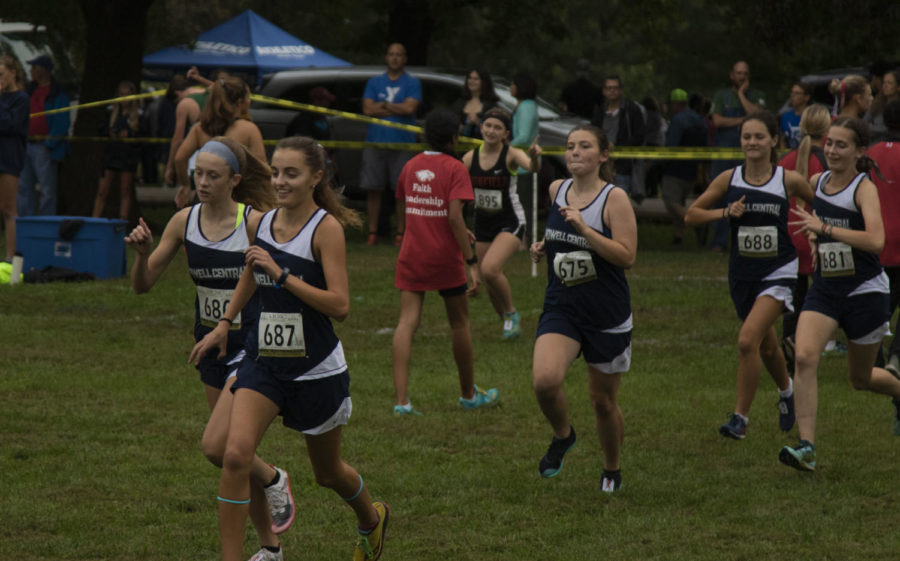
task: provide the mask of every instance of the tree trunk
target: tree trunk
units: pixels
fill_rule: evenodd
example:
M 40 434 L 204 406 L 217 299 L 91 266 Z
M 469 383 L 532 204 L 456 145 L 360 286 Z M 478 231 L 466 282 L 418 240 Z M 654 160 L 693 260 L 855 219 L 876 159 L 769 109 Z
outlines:
M 429 8 L 429 3 L 418 0 L 393 0 L 389 12 L 388 43 L 401 42 L 406 48 L 409 65 L 422 66 L 427 65 L 428 57 L 428 47 L 434 26 L 434 20 Z
M 147 11 L 154 0 L 80 0 L 86 26 L 86 43 L 84 73 L 81 81 L 80 102 L 85 103 L 114 97 L 118 83 L 126 79 L 140 85 L 144 37 Z M 100 157 L 102 145 L 96 142 L 74 141 L 71 145 L 71 152 L 61 165 L 58 193 L 59 214 L 91 215 L 100 172 Z M 107 113 L 102 106 L 78 111 L 73 133 L 76 137 L 97 136 L 102 120 L 107 118 Z M 108 199 L 108 206 L 118 209 L 118 188 L 112 187 Z M 139 211 L 135 200 L 131 216 L 136 216 Z

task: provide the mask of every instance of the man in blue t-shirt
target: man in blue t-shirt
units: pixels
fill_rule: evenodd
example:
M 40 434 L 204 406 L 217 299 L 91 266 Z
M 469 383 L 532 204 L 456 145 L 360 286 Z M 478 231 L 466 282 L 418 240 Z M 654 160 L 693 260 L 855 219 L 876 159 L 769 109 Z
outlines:
M 403 70 L 407 59 L 405 47 L 401 44 L 395 43 L 389 46 L 386 55 L 387 72 L 369 79 L 364 90 L 362 111 L 365 115 L 404 124 L 415 125 L 415 115 L 422 98 L 420 81 Z M 389 193 L 395 191 L 401 170 L 412 154 L 408 150 L 366 149 L 362 155 L 360 186 L 367 194 L 368 245 L 375 245 L 378 241 L 378 225 L 383 193 L 386 185 L 390 186 Z M 415 133 L 385 126 L 369 124 L 366 142 L 397 143 L 414 143 L 417 139 Z M 395 246 L 400 244 L 405 226 L 405 220 L 400 201 L 397 201 L 397 233 L 394 240 Z
M 811 84 L 806 84 L 799 81 L 792 85 L 789 101 L 790 108 L 780 116 L 780 130 L 781 134 L 780 143 L 780 148 L 785 148 L 794 149 L 798 147 L 802 136 L 799 127 L 800 120 L 803 112 L 809 104 L 813 93 Z

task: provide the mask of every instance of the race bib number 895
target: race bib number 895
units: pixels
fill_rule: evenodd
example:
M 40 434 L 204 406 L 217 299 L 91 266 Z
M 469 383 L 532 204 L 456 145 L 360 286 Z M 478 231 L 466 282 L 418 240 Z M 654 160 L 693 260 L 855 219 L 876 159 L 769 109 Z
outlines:
M 741 226 L 738 230 L 738 246 L 739 254 L 743 256 L 756 258 L 761 257 L 773 257 L 777 255 L 778 247 L 778 235 L 776 226 L 759 226 L 755 227 Z
M 302 357 L 306 356 L 302 320 L 302 315 L 298 313 L 287 313 L 261 312 L 258 325 L 258 347 L 260 356 L 273 357 Z
M 565 253 L 557 253 L 554 259 L 553 265 L 556 276 L 567 286 L 572 286 L 596 279 L 597 276 L 592 257 L 590 252 L 586 251 L 576 251 Z
M 207 327 L 215 327 L 223 315 L 232 295 L 232 291 L 224 289 L 215 289 L 201 286 L 197 286 L 197 294 L 199 309 L 200 320 L 201 324 Z M 231 331 L 240 329 L 241 316 L 239 312 L 234 319 L 230 327 Z
M 498 211 L 503 209 L 501 191 L 495 190 L 476 188 L 474 189 L 475 201 L 475 206 L 477 209 L 489 211 Z
M 841 242 L 821 243 L 818 248 L 818 258 L 820 269 L 822 276 L 830 277 L 841 276 L 849 276 L 855 274 L 855 267 L 853 258 L 852 249 L 849 245 Z

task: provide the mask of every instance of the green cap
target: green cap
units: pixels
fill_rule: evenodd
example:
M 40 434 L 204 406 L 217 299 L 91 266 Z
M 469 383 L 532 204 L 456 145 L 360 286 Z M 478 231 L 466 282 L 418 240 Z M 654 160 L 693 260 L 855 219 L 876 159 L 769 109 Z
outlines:
M 688 93 L 682 89 L 676 88 L 671 91 L 670 96 L 670 101 L 683 102 L 688 102 Z

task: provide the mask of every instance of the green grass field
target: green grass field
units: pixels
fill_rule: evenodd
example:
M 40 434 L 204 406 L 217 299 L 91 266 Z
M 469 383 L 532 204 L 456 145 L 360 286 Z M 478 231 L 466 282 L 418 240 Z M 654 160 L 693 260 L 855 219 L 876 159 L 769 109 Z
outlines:
M 899 439 L 891 435 L 892 407 L 888 398 L 851 391 L 841 357 L 824 358 L 820 372 L 819 471 L 801 475 L 776 461 L 779 448 L 797 437 L 778 432 L 775 385 L 764 374 L 745 442 L 723 440 L 716 430 L 734 407 L 737 321 L 727 291 L 726 258 L 697 249 L 688 235 L 686 249 L 671 250 L 666 225 L 641 223 L 637 265 L 629 273 L 634 315 L 633 364 L 619 391 L 627 428 L 622 461 L 624 487 L 612 497 L 599 492 L 601 456 L 589 404 L 584 363 L 577 361 L 566 380 L 572 421 L 580 437 L 558 478 L 541 480 L 536 467 L 552 435 L 536 404 L 530 382 L 533 336 L 542 303 L 546 269 L 532 279 L 526 253 L 518 254 L 507 268 L 526 336 L 506 342 L 485 294 L 470 302 L 478 384 L 500 389 L 500 407 L 467 413 L 457 406 L 458 388 L 441 298 L 429 293 L 422 325 L 413 347 L 411 397 L 423 417 L 393 418 L 390 343 L 400 304 L 393 283 L 393 246 L 365 247 L 360 232 L 351 233 L 348 247 L 352 305 L 350 317 L 337 327 L 351 367 L 354 413 L 344 433 L 344 458 L 360 470 L 373 495 L 393 508 L 384 560 L 619 560 L 894 559 L 900 549 Z M 181 255 L 149 295 L 135 296 L 126 280 L 0 288 L 0 560 L 212 560 L 218 557 L 216 502 L 218 471 L 200 455 L 199 440 L 208 413 L 199 377 L 186 362 L 191 345 L 192 289 Z M 293 527 L 282 536 L 287 560 L 349 560 L 355 543 L 354 518 L 336 495 L 314 484 L 301 436 L 275 422 L 261 445 L 260 456 L 289 470 L 299 513 Z M 250 529 L 245 551 L 248 556 L 259 548 Z

